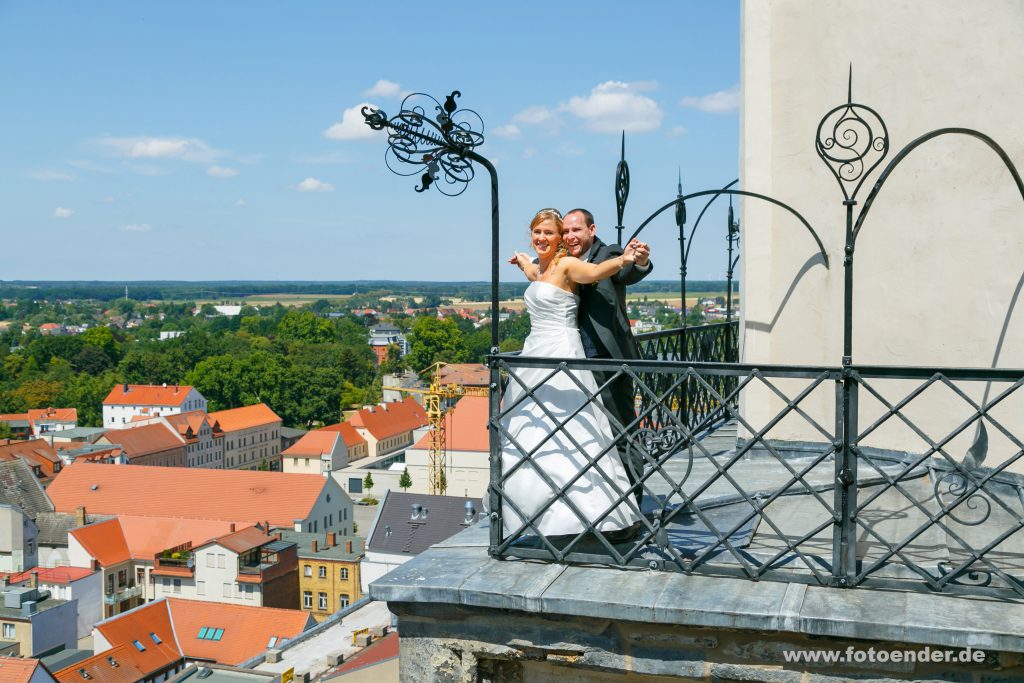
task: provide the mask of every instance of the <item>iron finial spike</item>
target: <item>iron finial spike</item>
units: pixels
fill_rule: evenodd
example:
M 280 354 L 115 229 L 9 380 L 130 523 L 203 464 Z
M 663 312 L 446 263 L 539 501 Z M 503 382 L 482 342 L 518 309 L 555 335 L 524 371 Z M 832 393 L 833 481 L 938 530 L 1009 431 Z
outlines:
M 848 104 L 852 104 L 852 61 L 849 66 L 848 87 Z
M 626 131 L 622 130 L 621 137 L 621 149 L 620 160 L 625 162 L 625 132 Z
M 677 196 L 682 196 L 681 173 L 681 165 L 678 169 L 678 177 L 677 192 Z

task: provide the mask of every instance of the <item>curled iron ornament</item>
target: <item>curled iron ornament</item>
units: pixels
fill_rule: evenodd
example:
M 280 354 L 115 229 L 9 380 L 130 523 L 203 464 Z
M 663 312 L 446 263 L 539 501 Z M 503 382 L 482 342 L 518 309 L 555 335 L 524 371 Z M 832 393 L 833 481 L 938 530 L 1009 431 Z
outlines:
M 365 123 L 374 130 L 386 130 L 388 134 L 388 148 L 385 154 L 386 164 L 393 173 L 403 176 L 420 175 L 420 184 L 414 188 L 418 192 L 424 192 L 432 186 L 445 195 L 454 196 L 461 194 L 475 175 L 471 155 L 484 141 L 482 118 L 474 110 L 457 108 L 456 99 L 462 95 L 456 90 L 446 97 L 443 104 L 433 97 L 423 93 L 412 93 L 403 99 L 399 113 L 390 118 L 382 109 L 367 106 L 362 108 Z
M 867 177 L 889 153 L 889 139 L 887 129 L 881 117 L 872 108 L 852 102 L 852 76 L 851 72 L 847 103 L 831 109 L 821 120 L 817 128 L 815 144 L 818 155 L 823 160 L 837 180 L 847 201 L 853 200 Z

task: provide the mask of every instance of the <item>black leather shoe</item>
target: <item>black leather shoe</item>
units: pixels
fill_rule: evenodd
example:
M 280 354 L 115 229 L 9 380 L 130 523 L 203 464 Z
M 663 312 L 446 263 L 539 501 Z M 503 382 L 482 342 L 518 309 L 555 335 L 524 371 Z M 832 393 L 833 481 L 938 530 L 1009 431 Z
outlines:
M 633 540 L 639 536 L 642 528 L 642 523 L 638 521 L 630 526 L 622 529 L 610 531 L 600 532 L 605 539 L 612 543 L 622 543 Z

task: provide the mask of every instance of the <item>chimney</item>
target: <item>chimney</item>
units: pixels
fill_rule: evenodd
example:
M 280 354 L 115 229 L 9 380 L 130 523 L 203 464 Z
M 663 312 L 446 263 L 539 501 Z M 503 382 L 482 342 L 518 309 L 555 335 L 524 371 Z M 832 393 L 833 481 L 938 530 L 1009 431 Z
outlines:
M 86 525 L 86 510 L 85 506 L 78 506 L 76 509 L 76 525 L 79 527 Z
M 174 394 L 177 394 L 179 391 L 179 387 L 176 383 L 174 386 Z
M 29 586 L 34 589 L 38 588 L 38 574 L 34 571 L 30 573 L 29 580 Z
M 128 383 L 124 383 L 123 386 L 123 393 L 128 393 L 129 391 L 129 387 Z
M 234 522 L 231 522 L 229 525 L 229 532 L 235 532 L 236 530 L 236 526 Z
M 347 540 L 345 545 L 345 549 L 346 553 L 351 554 L 352 552 L 352 542 L 351 540 Z
M 317 553 L 318 551 L 318 544 L 317 540 L 313 539 L 311 542 L 311 548 L 313 553 Z
M 329 532 L 327 535 L 327 547 L 333 547 L 337 545 L 336 538 L 336 532 Z
M 273 539 L 279 541 L 281 540 L 281 533 L 274 533 L 272 536 Z

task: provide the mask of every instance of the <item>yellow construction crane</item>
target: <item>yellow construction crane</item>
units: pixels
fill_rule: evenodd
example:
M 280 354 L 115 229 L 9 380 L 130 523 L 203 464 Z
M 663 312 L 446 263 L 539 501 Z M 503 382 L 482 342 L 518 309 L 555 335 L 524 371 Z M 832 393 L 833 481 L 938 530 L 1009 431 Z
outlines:
M 430 372 L 430 383 L 427 389 L 406 388 L 384 385 L 383 390 L 389 390 L 422 395 L 430 428 L 429 437 L 429 472 L 430 494 L 445 495 L 447 487 L 446 464 L 447 449 L 445 412 L 442 408 L 442 400 L 471 396 L 488 397 L 488 389 L 480 387 L 470 387 L 455 383 L 442 383 L 441 370 L 446 364 L 441 362 L 437 362 L 420 372 L 419 376 Z

